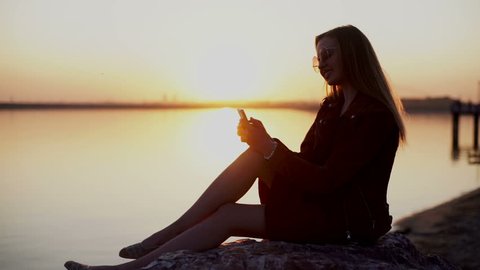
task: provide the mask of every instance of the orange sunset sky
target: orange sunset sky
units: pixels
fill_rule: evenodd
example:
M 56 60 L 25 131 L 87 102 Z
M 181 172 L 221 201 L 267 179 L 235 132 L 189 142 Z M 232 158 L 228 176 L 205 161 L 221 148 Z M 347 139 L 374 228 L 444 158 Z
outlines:
M 480 88 L 480 1 L 476 0 L 338 1 L 229 0 L 125 1 L 101 0 L 70 1 L 64 0 L 0 0 L 0 101 L 125 101 L 134 102 L 172 100 L 184 101 L 239 100 L 317 100 L 324 94 L 324 81 L 311 69 L 311 59 L 315 52 L 313 42 L 315 35 L 340 25 L 354 24 L 369 37 L 389 78 L 401 97 L 447 96 L 478 101 Z

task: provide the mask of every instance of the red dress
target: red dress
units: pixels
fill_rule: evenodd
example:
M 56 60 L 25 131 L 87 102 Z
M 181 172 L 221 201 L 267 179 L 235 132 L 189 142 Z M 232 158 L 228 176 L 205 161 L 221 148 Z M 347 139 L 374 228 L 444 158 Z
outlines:
M 260 178 L 259 185 L 260 200 L 265 206 L 267 233 L 269 239 L 299 242 L 317 243 L 355 241 L 371 243 L 390 230 L 392 218 L 389 213 L 386 195 L 390 175 L 399 141 L 399 130 L 392 113 L 379 101 L 364 94 L 358 93 L 344 114 L 340 115 L 344 100 L 342 95 L 325 99 L 313 123 L 301 145 L 301 151 L 297 153 L 290 150 L 277 139 L 278 147 L 264 169 L 265 175 L 271 175 L 273 181 L 270 189 Z

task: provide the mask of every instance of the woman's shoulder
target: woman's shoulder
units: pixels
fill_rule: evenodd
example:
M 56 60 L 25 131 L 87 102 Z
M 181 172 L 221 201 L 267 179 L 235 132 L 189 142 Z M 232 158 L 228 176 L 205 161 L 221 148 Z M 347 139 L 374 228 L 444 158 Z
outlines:
M 378 126 L 393 128 L 397 126 L 396 121 L 394 115 L 390 109 L 383 103 L 379 100 L 375 98 L 362 93 L 361 95 L 359 92 L 359 96 L 356 99 L 355 104 L 352 103 L 353 107 L 349 112 L 352 115 L 346 117 L 354 118 L 359 120 L 362 119 L 361 123 L 371 123 Z
M 363 93 L 358 92 L 357 95 L 355 104 L 352 104 L 354 108 L 352 108 L 356 113 L 367 114 L 382 114 L 393 115 L 387 106 L 387 105 L 382 102 L 376 98 L 373 97 Z

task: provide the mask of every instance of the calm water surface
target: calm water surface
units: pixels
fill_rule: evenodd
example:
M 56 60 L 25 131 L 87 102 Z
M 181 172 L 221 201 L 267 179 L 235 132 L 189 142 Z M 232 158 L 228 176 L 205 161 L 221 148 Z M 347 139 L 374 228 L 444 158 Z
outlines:
M 193 203 L 208 185 L 245 148 L 236 135 L 237 114 L 233 109 L 206 110 L 96 111 L 0 111 L 0 268 L 5 270 L 22 269 L 62 269 L 64 261 L 71 259 L 93 264 L 107 264 L 123 262 L 117 255 L 121 247 L 138 241 L 174 220 Z M 460 160 L 453 160 L 451 152 L 451 124 L 449 115 L 414 115 L 407 118 L 408 144 L 398 151 L 390 183 L 388 195 L 392 213 L 396 219 L 447 200 L 479 186 L 479 168 L 475 165 L 469 165 L 464 158 L 467 152 L 461 152 Z M 288 110 L 247 110 L 249 115 L 262 120 L 272 136 L 278 137 L 293 150 L 298 151 L 301 142 L 315 115 L 311 112 Z M 471 146 L 471 121 L 466 119 L 461 124 L 461 146 Z M 257 192 L 255 187 L 240 201 L 246 203 L 258 203 Z

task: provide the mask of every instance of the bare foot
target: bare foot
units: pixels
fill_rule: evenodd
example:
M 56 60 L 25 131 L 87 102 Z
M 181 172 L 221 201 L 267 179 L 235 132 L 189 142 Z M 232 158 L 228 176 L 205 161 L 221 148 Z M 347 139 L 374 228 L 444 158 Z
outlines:
M 156 246 L 147 247 L 143 242 L 131 245 L 120 250 L 119 255 L 120 257 L 130 259 L 137 259 L 146 255 L 158 247 Z
M 120 268 L 116 266 L 90 266 L 78 263 L 78 262 L 73 261 L 69 261 L 64 264 L 64 265 L 66 269 L 71 270 L 120 270 Z

